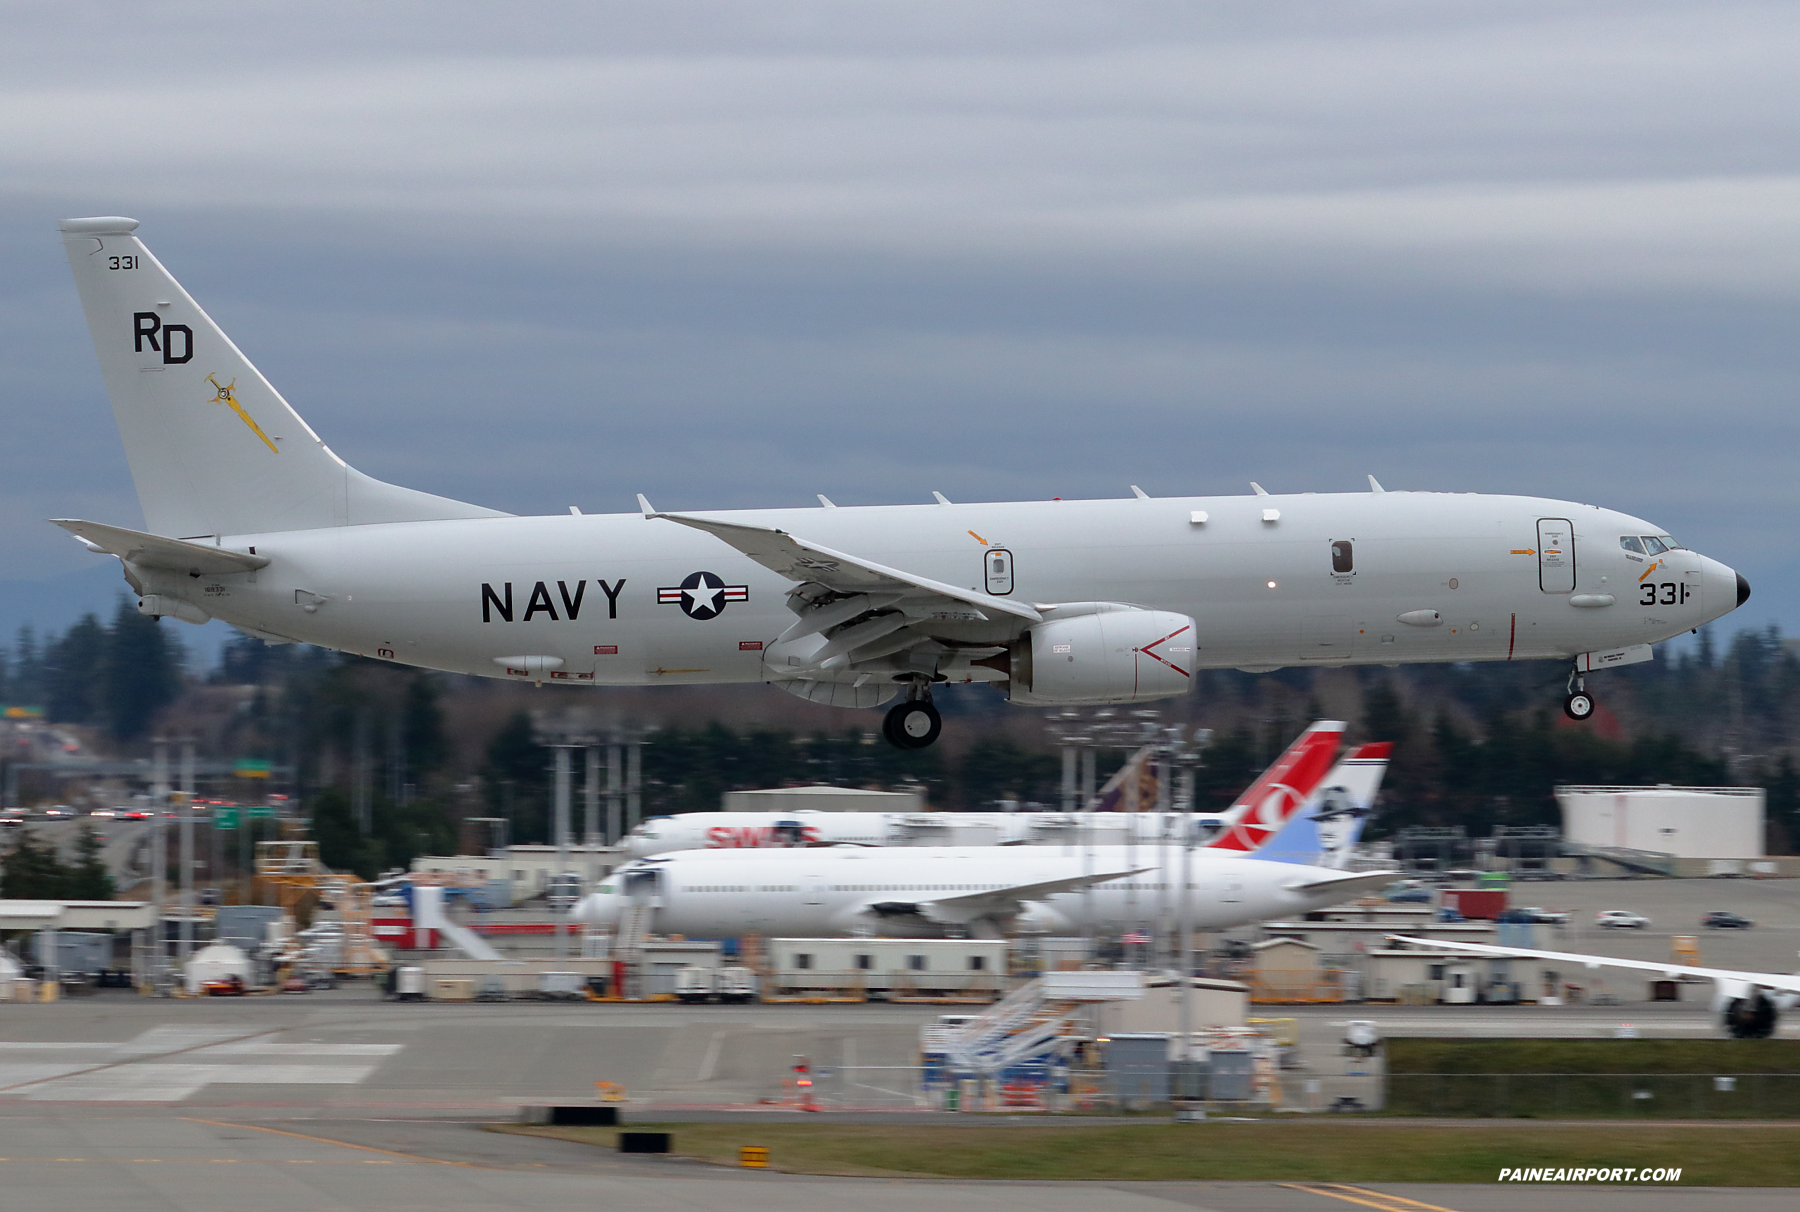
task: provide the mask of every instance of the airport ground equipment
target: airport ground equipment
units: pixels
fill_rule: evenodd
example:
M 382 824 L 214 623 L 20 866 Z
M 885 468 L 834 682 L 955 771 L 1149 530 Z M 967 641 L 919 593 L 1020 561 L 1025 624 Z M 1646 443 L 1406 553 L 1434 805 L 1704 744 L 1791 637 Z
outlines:
M 688 966 L 676 973 L 674 980 L 674 992 L 679 1001 L 688 1004 L 710 1002 L 715 995 L 715 970 L 699 966 Z
M 450 919 L 442 906 L 446 888 L 438 885 L 418 884 L 411 888 L 414 930 L 434 931 L 471 959 L 496 962 L 502 958 L 499 952 L 477 934 Z
M 1079 1023 L 1085 1012 L 1096 1004 L 1141 998 L 1144 977 L 1138 972 L 1071 972 L 1047 974 L 1030 982 L 991 1007 L 946 1030 L 938 1039 L 946 1065 L 953 1075 L 991 1080 L 1008 1070 L 1033 1062 L 1040 1063 L 1080 1032 Z
M 329 906 L 341 928 L 338 939 L 328 949 L 333 953 L 327 967 L 341 975 L 368 977 L 386 969 L 386 954 L 374 940 L 370 927 L 373 893 L 369 884 L 352 874 L 333 872 L 319 860 L 316 842 L 293 840 L 258 841 L 256 852 L 256 877 L 277 888 L 280 905 L 289 919 L 303 898 L 313 894 L 321 906 Z M 306 955 L 302 946 L 292 945 L 275 958 L 281 963 L 307 963 L 314 958 Z

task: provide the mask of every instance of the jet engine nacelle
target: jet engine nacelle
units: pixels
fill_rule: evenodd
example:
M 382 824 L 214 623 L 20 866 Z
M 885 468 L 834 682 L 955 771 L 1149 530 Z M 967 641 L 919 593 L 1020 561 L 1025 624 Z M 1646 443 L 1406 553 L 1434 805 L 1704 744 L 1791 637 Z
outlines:
M 1109 603 L 1093 603 L 1083 607 L 1059 606 L 1052 617 L 1030 628 L 1011 649 L 1009 700 L 1020 705 L 1067 705 L 1139 702 L 1184 695 L 1190 690 L 1195 662 L 1196 622 L 1191 616 Z
M 1781 1009 L 1788 1008 L 1785 1004 L 1779 1007 L 1766 991 L 1747 981 L 1716 981 L 1712 1008 L 1729 1034 L 1735 1038 L 1768 1038 L 1774 1034 Z M 1786 1003 L 1792 1000 L 1783 996 L 1781 1002 Z

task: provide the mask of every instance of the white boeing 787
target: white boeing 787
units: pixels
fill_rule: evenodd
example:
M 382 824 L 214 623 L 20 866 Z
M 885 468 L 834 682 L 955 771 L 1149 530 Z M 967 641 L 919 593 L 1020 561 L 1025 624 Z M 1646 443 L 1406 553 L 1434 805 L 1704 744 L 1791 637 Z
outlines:
M 597 686 L 769 682 L 812 702 L 867 709 L 896 698 L 883 730 L 901 748 L 929 746 L 941 729 L 931 690 L 942 683 L 992 682 L 1016 704 L 1040 706 L 1136 702 L 1186 694 L 1195 669 L 1561 658 L 1572 663 L 1565 710 L 1580 719 L 1594 709 L 1583 680 L 1590 670 L 1650 659 L 1652 645 L 1735 610 L 1750 588 L 1730 567 L 1681 547 L 1657 525 L 1592 505 L 1516 496 L 1371 491 L 1360 494 L 1162 498 L 957 504 L 868 507 L 662 513 L 639 496 L 639 513 L 521 517 L 377 481 L 338 459 L 142 244 L 130 218 L 67 219 L 60 225 L 144 513 L 146 533 L 84 520 L 57 521 L 94 550 L 119 557 L 144 613 L 199 623 L 216 617 L 272 642 L 302 641 L 400 664 L 531 682 Z

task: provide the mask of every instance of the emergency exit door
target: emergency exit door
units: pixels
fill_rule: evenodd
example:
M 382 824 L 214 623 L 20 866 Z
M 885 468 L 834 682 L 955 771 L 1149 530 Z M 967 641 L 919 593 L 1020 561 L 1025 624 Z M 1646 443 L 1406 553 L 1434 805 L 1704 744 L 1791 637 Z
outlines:
M 1576 580 L 1575 553 L 1571 521 L 1565 519 L 1538 519 L 1538 554 L 1541 590 L 1546 593 L 1565 594 L 1573 592 Z

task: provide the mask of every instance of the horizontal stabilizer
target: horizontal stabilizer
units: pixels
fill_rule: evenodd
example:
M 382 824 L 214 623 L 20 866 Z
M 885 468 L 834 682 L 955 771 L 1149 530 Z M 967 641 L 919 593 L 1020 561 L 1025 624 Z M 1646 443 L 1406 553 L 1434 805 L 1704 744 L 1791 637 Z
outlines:
M 51 519 L 53 523 L 71 533 L 94 551 L 113 555 L 136 566 L 186 574 L 215 575 L 250 572 L 268 566 L 269 557 L 159 536 L 93 522 L 71 519 Z

